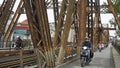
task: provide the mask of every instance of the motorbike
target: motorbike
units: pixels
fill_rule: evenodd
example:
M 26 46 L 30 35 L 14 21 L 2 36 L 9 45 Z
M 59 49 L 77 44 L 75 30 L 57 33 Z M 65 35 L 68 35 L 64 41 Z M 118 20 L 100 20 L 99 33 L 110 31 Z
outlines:
M 98 44 L 98 49 L 100 53 L 103 49 L 104 47 L 104 45 L 103 44 Z
M 16 45 L 15 49 L 18 50 L 23 48 L 23 46 L 22 42 L 16 41 L 15 44 Z
M 98 48 L 99 52 L 101 52 L 102 48 L 99 44 Z
M 83 46 L 81 50 L 80 60 L 81 64 L 81 67 L 85 67 L 84 66 L 90 63 L 91 59 L 89 56 L 90 56 L 88 50 L 90 51 L 90 48 L 86 47 L 88 46 Z

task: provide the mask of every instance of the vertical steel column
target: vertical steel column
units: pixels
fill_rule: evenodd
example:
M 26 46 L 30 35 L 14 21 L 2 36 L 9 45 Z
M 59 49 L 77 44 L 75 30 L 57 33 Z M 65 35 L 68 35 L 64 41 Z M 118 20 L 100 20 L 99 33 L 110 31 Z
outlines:
M 69 0 L 68 3 L 69 3 L 68 6 L 67 10 L 65 23 L 64 26 L 63 33 L 61 37 L 61 44 L 59 52 L 58 57 L 57 63 L 60 64 L 64 62 L 65 51 L 65 47 L 67 43 L 68 37 L 68 36 L 72 22 L 73 22 L 72 17 L 72 15 L 74 11 L 75 0 Z
M 53 4 L 54 16 L 55 27 L 56 29 L 57 23 L 57 22 L 59 14 L 59 9 L 58 4 L 58 0 L 53 0 Z
M 93 32 L 93 46 L 94 44 L 93 49 L 96 49 L 98 44 L 100 36 L 99 38 L 98 36 L 100 32 L 99 30 L 100 26 L 99 27 L 100 19 L 100 4 L 99 0 L 95 0 L 94 7 L 95 15 L 93 25 L 93 29 L 94 27 Z
M 87 13 L 87 9 L 86 11 L 87 7 L 87 0 L 79 0 L 78 3 L 78 9 L 79 21 L 78 34 L 78 40 L 77 51 L 77 55 L 81 54 L 80 53 L 80 46 L 81 46 L 83 41 L 85 40 L 86 32 L 86 27 Z
M 66 12 L 66 8 L 67 8 L 67 1 L 65 0 L 62 1 L 62 6 L 61 7 L 60 13 L 58 18 L 57 25 L 56 29 L 55 29 L 55 37 L 54 36 L 53 45 L 54 47 L 57 47 L 59 43 L 60 44 L 61 40 L 60 37 L 61 37 L 61 32 L 62 32 L 63 22 L 64 22 L 65 15 L 66 15 L 65 12 Z M 59 39 L 60 39 L 60 40 Z
M 94 4 L 93 0 L 88 0 L 88 6 L 90 10 L 90 12 L 88 14 L 88 25 L 87 23 L 88 27 L 88 36 L 91 40 L 93 43 L 93 12 Z
M 42 67 L 41 63 L 42 65 L 41 55 L 39 53 L 39 48 L 38 46 L 37 48 L 37 43 L 39 47 L 40 44 L 39 42 L 39 45 L 36 37 L 39 37 L 37 35 L 39 34 L 35 32 L 39 31 L 38 30 L 36 26 L 35 25 L 36 22 L 33 16 L 33 11 L 32 13 L 33 9 L 32 11 L 31 1 L 29 0 L 22 0 L 24 1 L 24 5 L 25 7 L 26 13 L 28 20 L 29 24 L 28 22 L 30 30 L 30 31 L 32 38 L 31 36 L 32 40 L 35 50 L 35 52 L 37 56 L 37 62 L 38 60 L 37 64 L 38 62 L 38 68 L 42 68 Z M 42 49 L 41 47 L 40 49 Z M 35 13 L 34 12 L 34 14 L 35 14 Z
M 98 44 L 101 38 L 102 28 L 101 30 L 102 26 L 101 23 L 100 10 L 100 0 L 96 0 L 97 7 L 96 8 L 97 11 L 95 12 L 98 12 L 98 24 L 97 22 L 98 27 L 96 28 L 98 28 L 97 31 L 97 42 Z
M 106 42 L 109 42 L 109 38 L 110 34 L 109 33 L 109 28 L 108 30 L 109 26 L 107 23 L 107 38 Z
M 40 55 L 39 57 L 38 55 L 38 62 L 38 66 L 41 67 L 44 65 L 42 62 L 43 61 L 45 63 L 46 61 L 46 64 L 44 68 L 53 68 L 55 65 L 54 56 L 52 43 L 51 38 L 49 27 L 49 25 L 47 15 L 47 10 L 45 0 L 29 0 L 31 1 L 27 0 L 29 1 L 24 0 L 24 1 L 26 8 L 27 16 L 30 23 L 29 22 L 31 30 L 32 32 L 31 31 L 32 35 L 31 33 L 33 39 L 34 45 L 35 48 L 38 53 L 35 54 Z M 40 58 L 44 58 L 45 59 L 43 59 Z M 40 59 L 41 59 L 40 61 L 39 59 Z
M 38 65 L 38 68 L 42 68 L 44 64 L 42 63 L 45 63 L 45 60 L 44 60 L 46 57 L 43 58 L 43 56 L 45 56 L 43 51 L 44 51 L 43 45 L 44 46 L 41 40 L 41 35 L 42 31 L 40 34 L 38 19 L 36 17 L 37 13 L 36 15 L 36 12 L 40 12 L 36 10 L 37 6 L 34 6 L 38 4 L 35 4 L 35 0 L 30 0 L 32 1 L 28 0 L 23 0 L 24 2 L 24 4 L 27 16 L 28 20 L 29 24 L 28 22 L 30 30 L 30 31 L 32 38 L 33 43 L 36 55 L 37 55 L 37 59 L 38 63 L 37 61 Z M 44 54 L 41 54 L 42 53 Z
M 54 56 L 53 52 L 53 48 L 51 38 L 49 26 L 47 15 L 47 9 L 45 3 L 45 1 L 43 0 L 39 0 L 39 3 L 37 5 L 40 3 L 38 11 L 40 11 L 40 16 L 38 12 L 38 14 L 39 24 L 40 22 L 39 26 L 40 24 L 40 30 L 42 31 L 43 29 L 43 33 L 41 34 L 42 36 L 42 40 L 44 40 L 43 43 L 45 51 L 46 60 L 47 64 L 46 62 L 47 66 L 46 68 L 53 68 L 55 65 Z M 37 2 L 36 1 L 36 3 L 37 3 Z M 43 7 L 44 7 L 44 8 L 43 9 Z
M 67 6 L 67 2 L 68 1 L 64 0 L 62 1 L 62 5 L 60 9 L 60 13 L 58 18 L 57 25 L 55 31 L 55 36 L 53 40 L 53 45 L 55 52 L 57 52 L 58 48 L 59 49 L 61 42 L 62 38 L 61 40 L 62 31 L 64 31 L 62 29 L 64 21 L 65 16 L 66 14 Z M 57 64 L 61 61 L 58 61 L 58 58 L 56 58 L 58 63 Z M 55 53 L 56 55 L 57 57 L 58 55 L 58 53 Z

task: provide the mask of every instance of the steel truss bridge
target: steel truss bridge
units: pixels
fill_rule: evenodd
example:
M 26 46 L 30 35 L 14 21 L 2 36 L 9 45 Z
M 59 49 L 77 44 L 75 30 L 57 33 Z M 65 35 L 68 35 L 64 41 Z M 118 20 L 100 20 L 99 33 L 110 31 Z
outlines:
M 110 28 L 107 24 L 107 27 L 104 27 L 101 20 L 101 14 L 105 13 L 103 14 L 112 13 L 118 25 L 119 28 L 120 26 L 120 21 L 114 8 L 111 0 L 107 0 L 108 4 L 109 5 L 102 5 L 104 6 L 103 8 L 100 4 L 100 0 L 60 0 L 62 1 L 56 0 L 19 0 L 19 2 L 16 0 L 3 0 L 3 1 L 0 7 L 0 27 L 1 25 L 0 32 L 0 42 L 6 42 L 10 41 L 14 28 L 22 14 L 26 14 L 28 22 L 31 37 L 34 48 L 33 47 L 32 52 L 32 54 L 30 49 L 27 53 L 23 52 L 27 50 L 23 50 L 15 51 L 17 50 L 11 51 L 7 51 L 3 53 L 3 51 L 1 51 L 1 57 L 11 57 L 11 58 L 5 60 L 7 61 L 2 60 L 1 63 L 5 63 L 1 65 L 0 66 L 5 67 L 10 67 L 15 66 L 23 68 L 26 65 L 32 63 L 36 63 L 36 65 L 40 68 L 53 68 L 70 60 L 79 56 L 80 52 L 80 46 L 84 40 L 86 36 L 90 38 L 94 46 L 93 49 L 95 50 L 97 45 L 99 41 L 108 42 L 109 40 L 109 30 L 114 30 L 117 28 Z M 54 23 L 53 23 L 55 31 L 53 32 L 55 33 L 54 37 L 51 37 L 49 23 L 47 9 L 49 9 L 53 10 L 54 14 L 53 13 L 54 19 Z M 15 3 L 17 2 L 18 4 L 16 11 L 13 11 L 14 7 L 16 7 Z M 5 43 L 2 43 L 1 46 L 4 47 L 8 45 L 8 43 L 4 44 Z M 8 25 L 8 21 L 11 20 L 9 26 Z M 16 58 L 12 58 L 11 56 L 17 56 Z

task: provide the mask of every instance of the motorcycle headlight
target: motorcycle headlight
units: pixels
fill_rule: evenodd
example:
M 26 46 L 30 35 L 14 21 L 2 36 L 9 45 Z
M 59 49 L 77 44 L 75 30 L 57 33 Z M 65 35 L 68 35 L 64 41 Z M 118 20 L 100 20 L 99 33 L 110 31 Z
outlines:
M 85 46 L 82 48 L 86 50 L 88 48 Z

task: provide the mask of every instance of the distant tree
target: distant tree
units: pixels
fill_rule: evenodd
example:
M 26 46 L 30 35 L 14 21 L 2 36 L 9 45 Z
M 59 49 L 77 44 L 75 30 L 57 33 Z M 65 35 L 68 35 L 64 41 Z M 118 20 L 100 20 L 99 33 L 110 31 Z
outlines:
M 114 18 L 113 18 L 109 20 L 109 21 L 112 26 L 113 24 L 115 28 L 117 24 L 118 23 L 116 23 Z
M 114 8 L 118 15 L 119 19 L 120 19 L 120 0 L 112 0 Z M 116 26 L 117 24 L 115 20 L 116 19 L 112 19 L 108 21 L 111 23 L 109 24 Z M 116 32 L 117 36 L 119 36 L 120 38 L 120 29 L 117 29 Z
M 114 7 L 120 19 L 120 0 L 112 0 L 112 1 L 114 5 Z
M 117 37 L 118 35 L 120 38 L 120 30 L 116 30 Z

